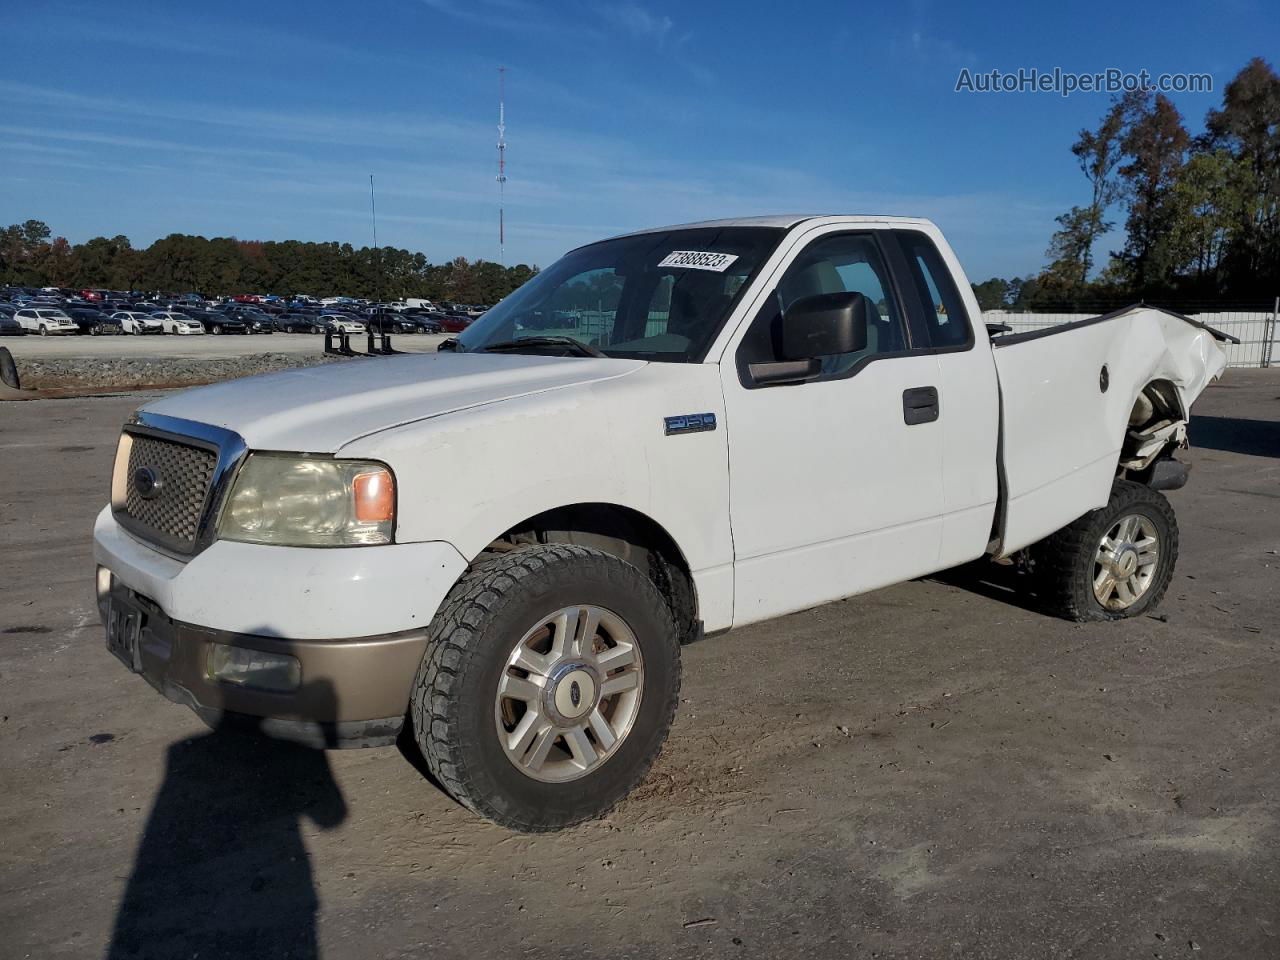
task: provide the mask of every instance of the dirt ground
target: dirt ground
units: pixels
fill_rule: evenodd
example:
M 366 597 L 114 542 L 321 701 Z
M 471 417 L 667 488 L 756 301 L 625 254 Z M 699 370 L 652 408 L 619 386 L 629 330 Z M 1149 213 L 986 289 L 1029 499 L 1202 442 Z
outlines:
M 1117 624 L 1074 625 L 1037 614 L 1001 577 L 950 576 L 895 587 L 686 647 L 683 699 L 669 744 L 646 784 L 607 819 L 559 834 L 525 838 L 479 821 L 439 792 L 397 749 L 319 753 L 276 743 L 213 736 L 184 708 L 165 701 L 106 653 L 92 598 L 91 520 L 104 501 L 115 434 L 140 396 L 0 405 L 0 517 L 4 554 L 0 621 L 0 957 L 15 957 L 536 957 L 1280 957 L 1280 713 L 1280 612 L 1280 374 L 1233 370 L 1198 403 L 1190 486 L 1171 495 L 1182 526 L 1182 558 L 1160 615 Z

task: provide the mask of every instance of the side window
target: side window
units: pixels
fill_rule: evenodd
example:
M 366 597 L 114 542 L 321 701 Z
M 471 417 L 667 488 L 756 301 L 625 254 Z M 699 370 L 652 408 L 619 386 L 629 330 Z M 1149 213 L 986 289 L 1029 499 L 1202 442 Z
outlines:
M 899 231 L 898 235 L 910 275 L 923 310 L 923 320 L 932 348 L 963 348 L 972 344 L 973 340 L 970 322 L 965 307 L 948 269 L 931 240 L 924 234 L 913 231 Z
M 780 345 L 782 313 L 798 300 L 813 295 L 843 292 L 858 292 L 867 299 L 869 322 L 866 348 L 861 351 L 822 358 L 821 379 L 834 378 L 846 374 L 862 361 L 872 355 L 896 353 L 907 349 L 903 322 L 888 283 L 888 274 L 875 238 L 869 234 L 836 234 L 816 240 L 805 248 L 784 274 L 772 296 L 753 321 L 739 351 L 739 365 L 781 360 Z

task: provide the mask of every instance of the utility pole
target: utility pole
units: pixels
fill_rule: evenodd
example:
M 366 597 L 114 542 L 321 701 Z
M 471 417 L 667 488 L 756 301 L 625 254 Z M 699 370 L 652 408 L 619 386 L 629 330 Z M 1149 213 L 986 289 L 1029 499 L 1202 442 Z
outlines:
M 381 264 L 376 229 L 376 204 L 374 188 L 374 176 L 370 173 L 370 187 L 373 246 L 375 266 L 375 281 L 374 298 L 375 302 L 380 300 L 380 284 Z
M 505 267 L 505 233 L 504 210 L 504 186 L 507 179 L 505 173 L 505 112 L 504 108 L 505 86 L 505 66 L 498 68 L 500 87 L 498 133 L 497 151 L 498 155 L 498 174 L 496 178 L 499 186 L 499 228 L 500 264 Z

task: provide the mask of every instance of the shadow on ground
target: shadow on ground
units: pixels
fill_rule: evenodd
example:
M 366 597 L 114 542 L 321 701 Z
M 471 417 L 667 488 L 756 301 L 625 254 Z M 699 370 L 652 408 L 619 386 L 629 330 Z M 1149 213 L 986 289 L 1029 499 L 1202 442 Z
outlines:
M 177 741 L 168 748 L 163 783 L 157 793 L 117 917 L 107 956 L 109 960 L 196 957 L 205 960 L 257 957 L 309 959 L 318 956 L 316 922 L 318 902 L 309 856 L 301 833 L 306 820 L 325 830 L 336 827 L 346 818 L 347 808 L 324 751 L 267 738 L 239 723 L 221 725 L 207 735 Z
M 1190 441 L 1193 447 L 1260 457 L 1280 458 L 1280 421 L 1258 420 L 1232 417 L 1202 416 L 1197 415 L 1191 419 L 1188 430 Z
M 925 579 L 955 587 L 986 598 L 1000 601 L 1014 607 L 1048 616 L 1035 592 L 1032 577 L 1021 571 L 1015 564 L 996 564 L 984 558 L 931 575 Z

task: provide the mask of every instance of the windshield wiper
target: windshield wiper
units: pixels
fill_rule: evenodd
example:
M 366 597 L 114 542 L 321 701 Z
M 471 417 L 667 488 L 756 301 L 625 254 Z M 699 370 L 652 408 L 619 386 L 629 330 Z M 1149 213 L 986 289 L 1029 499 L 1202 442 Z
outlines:
M 511 351 L 526 347 L 561 347 L 569 349 L 580 356 L 597 357 L 607 356 L 595 347 L 567 336 L 533 336 L 529 337 L 496 342 L 480 348 L 477 352 Z

